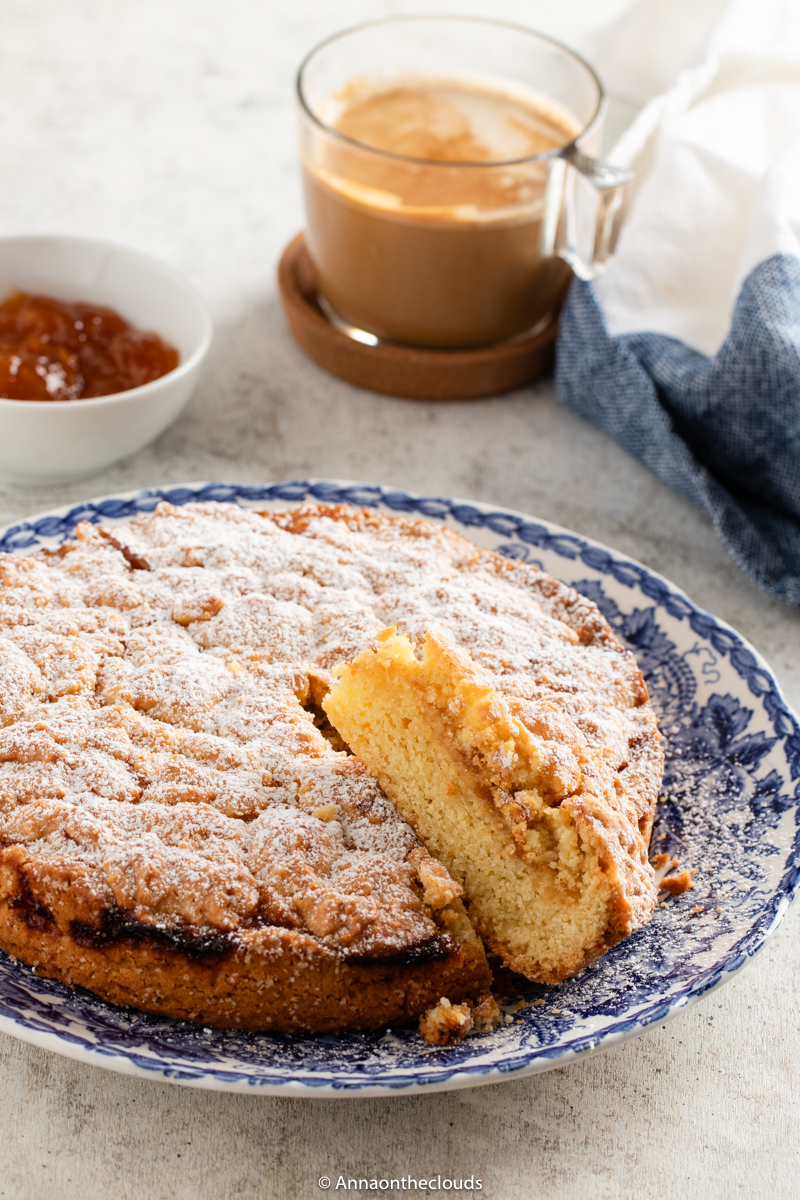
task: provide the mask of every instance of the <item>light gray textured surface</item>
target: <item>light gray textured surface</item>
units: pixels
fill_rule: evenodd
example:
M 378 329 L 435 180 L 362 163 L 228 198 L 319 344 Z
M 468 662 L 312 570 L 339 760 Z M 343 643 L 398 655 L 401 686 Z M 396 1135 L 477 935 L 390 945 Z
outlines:
M 441 405 L 381 399 L 324 376 L 288 339 L 275 298 L 272 272 L 281 247 L 300 225 L 290 76 L 303 51 L 332 28 L 386 11 L 487 10 L 483 4 L 371 2 L 236 0 L 222 7 L 207 0 L 77 0 L 59 7 L 42 0 L 2 0 L 0 233 L 46 230 L 96 233 L 140 246 L 186 270 L 210 298 L 218 333 L 204 383 L 182 419 L 152 447 L 87 483 L 50 490 L 0 489 L 0 521 L 110 491 L 198 478 L 261 480 L 313 475 L 377 481 L 427 492 L 472 497 L 547 517 L 631 554 L 667 576 L 749 638 L 771 663 L 795 708 L 800 706 L 800 615 L 759 594 L 722 550 L 706 517 L 679 499 L 611 442 L 557 405 L 548 384 L 497 400 Z M 446 1095 L 388 1100 L 308 1101 L 209 1094 L 112 1075 L 0 1037 L 3 1096 L 0 1145 L 0 1196 L 23 1200 L 127 1200 L 320 1196 L 318 1176 L 476 1175 L 491 1200 L 661 1198 L 797 1197 L 800 1193 L 797 994 L 800 971 L 798 906 L 749 970 L 686 1015 L 615 1052 L 528 1080 Z M 538 25 L 573 41 L 623 5 L 572 0 L 558 5 L 507 0 L 492 5 L 494 13 Z

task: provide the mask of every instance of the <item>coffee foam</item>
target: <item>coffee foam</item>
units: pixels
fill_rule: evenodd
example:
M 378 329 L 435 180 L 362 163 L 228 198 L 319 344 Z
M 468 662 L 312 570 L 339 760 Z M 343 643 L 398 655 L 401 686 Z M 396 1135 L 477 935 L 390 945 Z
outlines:
M 365 80 L 354 80 L 321 107 L 318 114 L 325 123 L 359 144 L 395 155 L 432 162 L 491 164 L 515 161 L 554 151 L 574 139 L 581 129 L 566 109 L 552 100 L 518 84 L 498 87 L 496 83 L 462 77 L 433 79 L 404 77 L 378 87 Z

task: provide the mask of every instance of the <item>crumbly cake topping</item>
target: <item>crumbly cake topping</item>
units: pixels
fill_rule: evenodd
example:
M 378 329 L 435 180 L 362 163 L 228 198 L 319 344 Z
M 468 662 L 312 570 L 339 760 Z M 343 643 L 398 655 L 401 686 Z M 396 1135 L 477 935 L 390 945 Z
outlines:
M 0 558 L 0 836 L 30 889 L 68 890 L 90 926 L 111 906 L 158 928 L 198 928 L 230 933 L 264 923 L 299 930 L 341 954 L 382 958 L 427 944 L 444 953 L 433 911 L 459 890 L 429 857 L 363 766 L 326 737 L 320 707 L 334 666 L 357 655 L 391 624 L 420 644 L 428 627 L 442 629 L 468 652 L 501 692 L 514 697 L 523 722 L 525 702 L 546 699 L 575 722 L 590 746 L 630 772 L 648 772 L 647 760 L 636 756 L 638 710 L 646 696 L 635 664 L 617 645 L 594 605 L 531 567 L 504 560 L 428 523 L 315 506 L 279 515 L 214 504 L 160 505 L 154 513 L 114 527 L 114 537 L 86 524 L 59 551 Z

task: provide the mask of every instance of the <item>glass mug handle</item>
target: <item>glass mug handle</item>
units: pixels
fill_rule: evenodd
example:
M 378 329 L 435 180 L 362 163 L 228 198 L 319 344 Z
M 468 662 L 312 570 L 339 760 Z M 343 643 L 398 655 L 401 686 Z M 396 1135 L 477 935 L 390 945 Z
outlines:
M 631 171 L 603 162 L 584 153 L 573 144 L 565 149 L 560 156 L 552 161 L 550 185 L 561 200 L 553 248 L 556 254 L 566 261 L 580 279 L 590 281 L 614 253 L 622 222 L 625 191 L 633 176 Z

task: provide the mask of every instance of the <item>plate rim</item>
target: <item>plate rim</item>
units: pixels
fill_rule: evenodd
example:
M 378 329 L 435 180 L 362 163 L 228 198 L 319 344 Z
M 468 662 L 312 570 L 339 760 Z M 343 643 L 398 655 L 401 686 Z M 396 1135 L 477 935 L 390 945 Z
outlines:
M 16 1018 L 0 1014 L 0 1031 L 62 1056 L 127 1075 L 219 1092 L 334 1099 L 421 1094 L 484 1086 L 537 1074 L 616 1047 L 647 1032 L 655 1024 L 665 1024 L 734 977 L 761 951 L 782 922 L 800 887 L 800 854 L 789 886 L 775 885 L 773 917 L 748 950 L 735 954 L 738 946 L 764 918 L 768 909 L 752 919 L 750 926 L 725 953 L 726 965 L 718 969 L 716 963 L 701 972 L 700 977 L 669 1002 L 666 1011 L 628 1017 L 631 1027 L 582 1037 L 586 1045 L 555 1047 L 548 1056 L 529 1051 L 526 1063 L 504 1069 L 502 1063 L 455 1066 L 451 1072 L 435 1079 L 413 1079 L 420 1071 L 407 1067 L 396 1083 L 359 1081 L 351 1078 L 314 1084 L 310 1079 L 238 1076 L 200 1064 L 190 1071 L 157 1059 L 142 1061 L 141 1056 L 79 1045 L 55 1031 L 40 1030 Z M 366 505 L 375 504 L 400 513 L 414 502 L 445 507 L 444 514 L 421 512 L 425 519 L 448 525 L 448 516 L 469 533 L 470 521 L 461 521 L 454 509 L 509 518 L 539 529 L 548 537 L 567 539 L 580 546 L 580 559 L 585 551 L 600 551 L 610 562 L 633 569 L 633 579 L 613 577 L 619 583 L 659 605 L 667 594 L 687 607 L 685 611 L 666 611 L 679 620 L 692 615 L 725 632 L 732 642 L 722 653 L 740 649 L 751 655 L 754 670 L 766 675 L 773 693 L 800 741 L 800 722 L 763 655 L 730 624 L 697 604 L 686 592 L 656 570 L 606 544 L 553 522 L 509 507 L 458 497 L 432 497 L 406 489 L 357 481 L 311 477 L 302 479 L 249 482 L 195 480 L 102 494 L 78 502 L 44 509 L 0 528 L 0 546 L 12 535 L 36 534 L 34 525 L 53 518 L 73 517 L 73 529 L 85 511 L 107 502 L 146 499 L 156 503 L 176 492 L 198 493 L 210 489 L 234 489 L 237 493 L 275 488 L 304 490 L 303 496 L 278 496 L 274 499 L 293 506 L 312 498 L 324 503 L 326 490 L 374 493 L 373 497 L 348 502 Z M 645 578 L 659 581 L 661 600 L 640 587 Z M 602 575 L 609 571 L 600 564 L 587 562 L 588 568 Z M 10 552 L 24 555 L 30 544 L 12 547 Z M 763 702 L 763 693 L 751 690 L 756 700 Z M 744 683 L 743 669 L 733 664 Z M 555 549 L 563 557 L 571 557 L 562 550 Z

